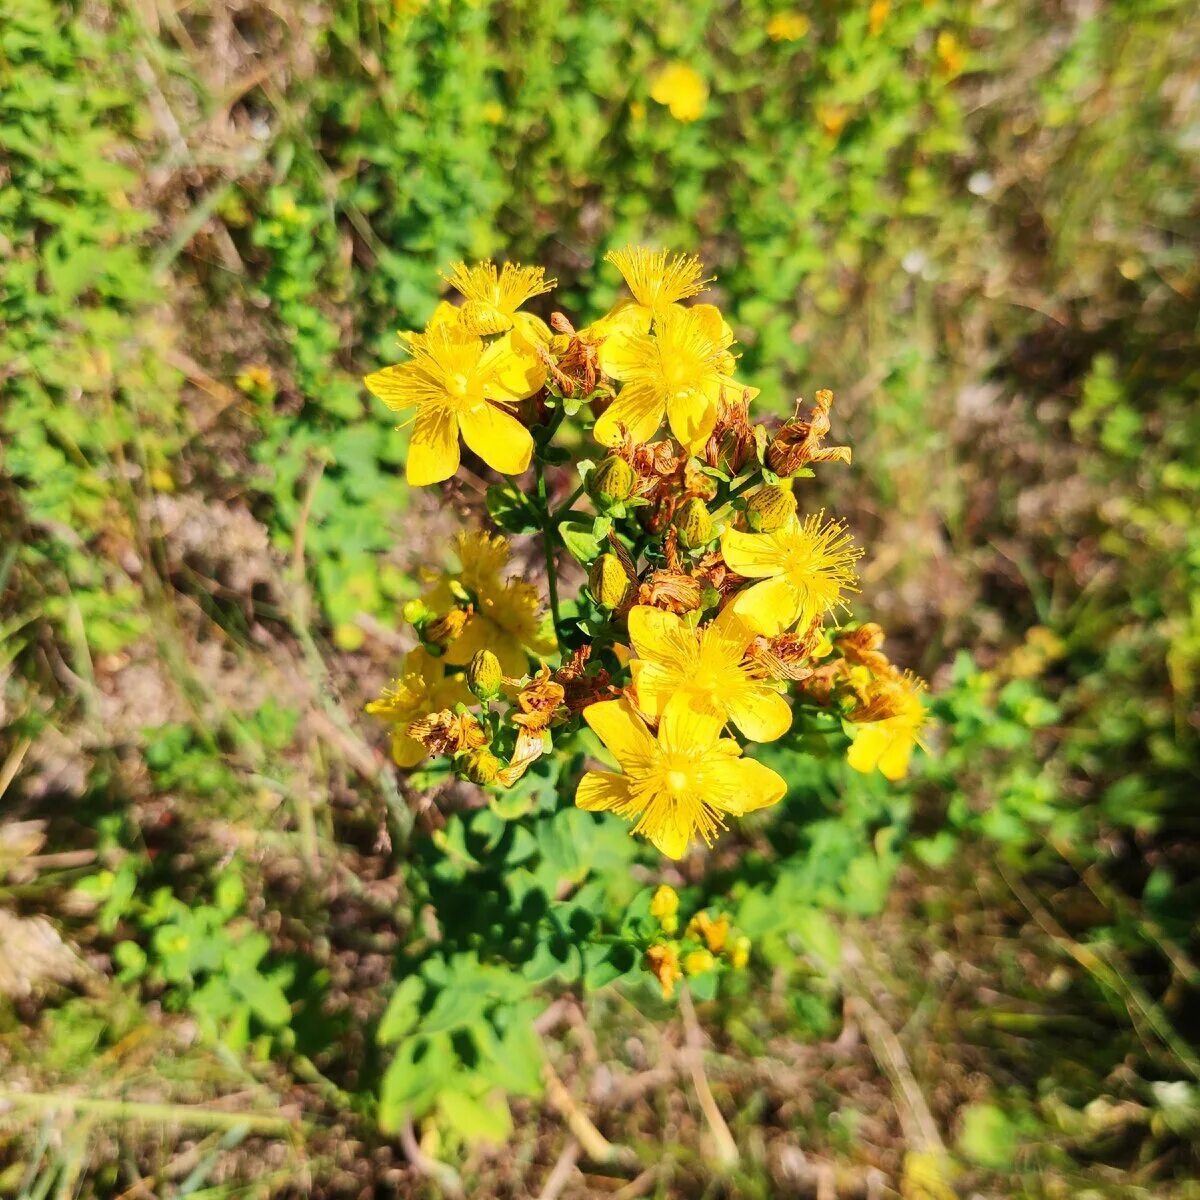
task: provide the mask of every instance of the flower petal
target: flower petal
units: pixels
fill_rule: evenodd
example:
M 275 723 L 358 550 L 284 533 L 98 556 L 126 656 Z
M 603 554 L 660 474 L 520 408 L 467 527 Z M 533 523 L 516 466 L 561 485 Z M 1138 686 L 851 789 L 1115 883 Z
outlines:
M 574 802 L 579 808 L 589 811 L 609 811 L 626 805 L 630 798 L 630 783 L 626 776 L 612 772 L 587 771 L 583 776 L 578 786 Z
M 655 752 L 654 742 L 644 722 L 627 699 L 597 702 L 584 709 L 584 719 L 604 745 L 623 767 L 634 769 L 645 764 Z
M 595 424 L 594 436 L 602 445 L 613 446 L 619 445 L 623 439 L 619 425 L 624 425 L 633 439 L 638 442 L 644 442 L 650 439 L 661 425 L 665 412 L 665 403 L 661 395 L 652 387 L 631 384 L 625 387 Z
M 656 661 L 637 659 L 630 664 L 632 684 L 640 710 L 650 717 L 656 719 L 660 716 L 666 704 L 679 689 L 679 680 L 677 675 Z
M 775 804 L 785 796 L 787 791 L 786 781 L 776 772 L 753 759 L 739 758 L 730 760 L 720 768 L 722 773 L 728 773 L 733 786 L 724 804 L 725 810 L 734 815 L 743 815 Z
M 397 727 L 393 732 L 391 742 L 391 751 L 393 759 L 396 765 L 404 769 L 411 769 L 424 760 L 429 753 L 425 746 L 407 734 L 404 729 Z
M 479 369 L 483 377 L 483 391 L 487 398 L 500 403 L 513 403 L 526 398 L 543 386 L 547 373 L 547 367 L 537 354 L 534 346 L 522 332 L 510 331 L 488 346 L 480 359 Z
M 663 710 L 658 731 L 658 742 L 664 750 L 693 753 L 710 749 L 716 744 L 725 721 L 723 716 L 695 702 L 694 698 L 684 694 L 679 694 L 669 701 Z
M 765 684 L 749 684 L 744 688 L 729 696 L 725 701 L 729 718 L 741 733 L 751 741 L 768 742 L 779 738 L 790 728 L 793 717 L 792 710 L 782 695 Z
M 457 418 L 449 410 L 433 407 L 425 407 L 418 411 L 415 421 L 408 454 L 406 475 L 409 485 L 419 486 L 436 483 L 453 476 L 458 469 L 460 461 Z
M 678 615 L 646 605 L 637 605 L 630 609 L 627 620 L 630 637 L 635 653 L 642 657 L 651 659 L 674 657 L 679 653 L 682 637 L 695 644 L 695 635 Z
M 787 549 L 774 534 L 755 534 L 727 528 L 722 535 L 721 544 L 722 554 L 728 567 L 739 575 L 749 578 L 767 578 L 781 574 L 786 570 L 788 562 Z
M 672 432 L 689 453 L 697 453 L 707 442 L 717 420 L 717 404 L 703 391 L 695 389 L 673 395 L 667 399 L 667 414 Z
M 410 363 L 402 363 L 386 367 L 366 376 L 363 381 L 368 390 L 388 407 L 394 411 L 402 411 L 415 406 L 416 400 L 412 393 Z
M 531 432 L 511 414 L 493 405 L 484 404 L 461 414 L 459 420 L 462 436 L 467 445 L 490 466 L 502 474 L 515 475 L 522 473 L 529 465 L 534 444 Z
M 647 830 L 646 835 L 659 851 L 673 860 L 679 860 L 686 854 L 693 830 L 680 818 L 668 818 L 651 830 Z
M 784 576 L 763 580 L 738 593 L 729 607 L 758 633 L 770 637 L 777 636 L 791 628 L 800 617 L 804 606 L 804 597 Z

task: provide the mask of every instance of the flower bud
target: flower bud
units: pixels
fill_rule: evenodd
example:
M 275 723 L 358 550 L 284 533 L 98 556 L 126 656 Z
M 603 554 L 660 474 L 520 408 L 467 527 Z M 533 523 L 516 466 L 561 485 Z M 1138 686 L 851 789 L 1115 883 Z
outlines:
M 709 950 L 715 953 L 721 952 L 725 945 L 729 930 L 729 917 L 722 913 L 715 921 L 705 912 L 700 912 L 694 916 L 687 926 L 687 934 L 692 937 L 701 938 L 706 942 Z
M 691 952 L 685 957 L 683 965 L 685 974 L 693 976 L 712 970 L 716 964 L 713 954 L 707 950 L 697 950 Z
M 635 473 L 631 465 L 618 455 L 613 454 L 606 457 L 591 473 L 588 478 L 588 493 L 601 506 L 622 502 L 630 497 L 637 482 Z
M 431 618 L 432 614 L 423 600 L 419 599 L 414 599 L 405 603 L 402 610 L 403 620 L 419 628 Z
M 676 983 L 683 976 L 680 967 L 677 947 L 670 943 L 657 943 L 649 947 L 645 954 L 645 967 L 659 982 L 664 999 L 670 999 L 674 993 Z
M 423 640 L 428 644 L 443 650 L 460 636 L 470 614 L 464 609 L 454 608 L 442 617 L 425 625 L 422 632 Z
M 776 531 L 795 515 L 797 505 L 794 493 L 791 487 L 786 485 L 764 485 L 750 496 L 746 505 L 746 522 L 749 529 L 757 533 L 770 533 Z
M 466 680 L 468 688 L 477 699 L 487 702 L 493 699 L 500 693 L 503 676 L 500 662 L 495 653 L 487 649 L 479 649 L 472 658 L 466 670 Z
M 497 756 L 485 746 L 469 752 L 463 759 L 462 772 L 469 781 L 481 786 L 486 786 L 496 781 L 501 765 Z
M 631 597 L 632 589 L 632 582 L 624 566 L 614 553 L 605 553 L 596 559 L 589 574 L 588 584 L 593 596 L 599 605 L 610 610 L 620 609 Z
M 668 885 L 662 884 L 656 890 L 651 901 L 650 912 L 653 917 L 661 922 L 666 918 L 675 917 L 678 911 L 679 899 L 678 895 L 674 889 Z
M 713 524 L 711 516 L 704 502 L 697 497 L 692 497 L 676 510 L 673 522 L 678 533 L 680 544 L 686 549 L 698 549 L 711 541 L 713 534 Z
M 746 967 L 749 961 L 751 946 L 749 937 L 742 935 L 735 940 L 731 948 L 730 959 L 731 965 L 736 969 L 742 969 Z

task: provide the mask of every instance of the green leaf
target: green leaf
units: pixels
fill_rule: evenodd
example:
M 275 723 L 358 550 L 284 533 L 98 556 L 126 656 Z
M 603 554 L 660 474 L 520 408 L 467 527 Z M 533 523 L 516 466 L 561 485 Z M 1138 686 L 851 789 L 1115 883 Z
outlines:
M 511 533 L 519 533 L 532 532 L 538 528 L 537 514 L 522 493 L 509 484 L 489 486 L 486 495 L 486 505 L 489 514 L 499 527 Z
M 418 975 L 409 975 L 402 980 L 393 994 L 381 1019 L 376 1036 L 377 1042 L 382 1045 L 397 1043 L 410 1033 L 419 1020 L 421 1003 L 425 993 L 425 985 Z
M 969 1106 L 962 1113 L 962 1126 L 958 1141 L 958 1147 L 965 1157 L 982 1166 L 998 1171 L 1008 1170 L 1015 1160 L 1020 1138 L 1017 1126 L 1002 1109 L 992 1104 L 982 1103 Z
M 601 544 L 589 527 L 581 522 L 560 522 L 558 529 L 564 545 L 568 551 L 581 565 L 588 566 L 601 552 Z
M 512 1117 L 506 1100 L 500 1095 L 479 1098 L 458 1090 L 447 1090 L 438 1097 L 439 1113 L 446 1123 L 466 1141 L 471 1143 L 483 1141 L 500 1144 L 507 1140 L 513 1129 Z
M 247 1002 L 256 1017 L 269 1028 L 279 1028 L 289 1023 L 291 1016 L 291 1009 L 287 998 L 281 987 L 273 980 L 255 972 L 241 972 L 229 976 L 230 987 Z

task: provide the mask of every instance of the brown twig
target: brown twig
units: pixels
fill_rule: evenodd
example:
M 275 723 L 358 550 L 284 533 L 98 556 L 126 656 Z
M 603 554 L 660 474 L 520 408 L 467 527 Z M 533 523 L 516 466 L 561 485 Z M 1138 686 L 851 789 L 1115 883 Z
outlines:
M 637 1161 L 628 1148 L 614 1145 L 599 1131 L 571 1094 L 547 1060 L 542 1071 L 548 1101 L 565 1119 L 570 1130 L 590 1161 L 602 1164 L 617 1164 Z
M 715 1101 L 703 1067 L 703 1035 L 698 1022 L 689 989 L 685 984 L 679 990 L 679 1006 L 684 1025 L 686 1042 L 688 1050 L 687 1059 L 698 1102 L 716 1143 L 718 1163 L 724 1168 L 733 1167 L 739 1160 L 739 1151 L 726 1122 Z
M 539 1194 L 538 1200 L 557 1200 L 576 1169 L 581 1150 L 580 1142 L 572 1135 L 567 1141 L 562 1152 Z
M 411 1118 L 406 1114 L 399 1130 L 400 1143 L 409 1162 L 417 1171 L 434 1182 L 448 1195 L 456 1198 L 466 1196 L 459 1174 L 449 1165 L 426 1154 L 421 1148 L 417 1140 Z

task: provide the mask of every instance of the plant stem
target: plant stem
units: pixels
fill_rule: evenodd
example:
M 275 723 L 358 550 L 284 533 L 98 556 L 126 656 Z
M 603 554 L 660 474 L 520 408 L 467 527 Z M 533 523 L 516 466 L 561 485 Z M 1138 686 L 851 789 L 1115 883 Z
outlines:
M 287 1135 L 298 1131 L 299 1124 L 285 1117 L 255 1113 L 241 1113 L 169 1103 L 128 1101 L 120 1099 L 59 1094 L 31 1093 L 0 1090 L 0 1103 L 42 1114 L 58 1112 L 84 1114 L 134 1122 L 228 1129 L 243 1126 L 253 1132 L 264 1134 Z
M 551 515 L 551 521 L 556 524 L 570 509 L 574 503 L 583 493 L 585 489 L 585 483 L 581 482 L 575 490 L 555 509 Z
M 689 990 L 685 982 L 679 990 L 679 1006 L 684 1025 L 687 1050 L 687 1059 L 699 1105 L 711 1131 L 716 1147 L 718 1164 L 725 1170 L 737 1165 L 740 1156 L 738 1148 L 714 1098 L 703 1065 L 703 1037 Z
M 560 630 L 560 616 L 553 534 L 552 516 L 549 509 L 544 469 L 541 462 L 536 462 L 537 494 L 540 512 L 543 546 L 546 564 L 548 591 L 556 643 L 561 657 L 563 653 Z

